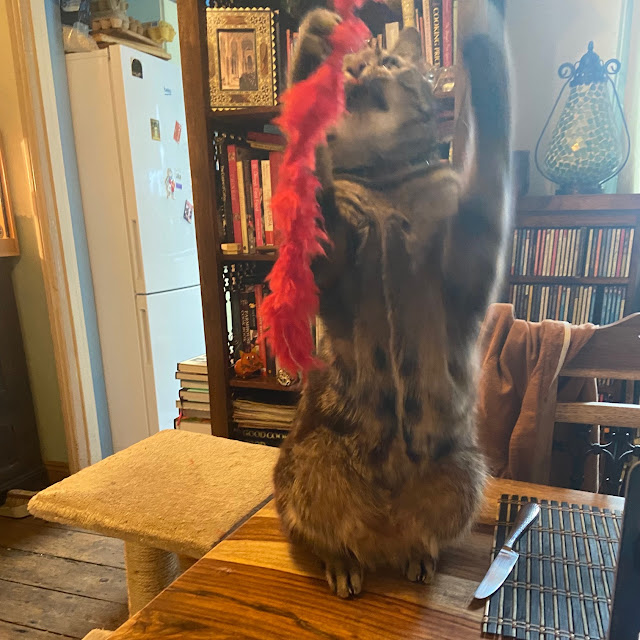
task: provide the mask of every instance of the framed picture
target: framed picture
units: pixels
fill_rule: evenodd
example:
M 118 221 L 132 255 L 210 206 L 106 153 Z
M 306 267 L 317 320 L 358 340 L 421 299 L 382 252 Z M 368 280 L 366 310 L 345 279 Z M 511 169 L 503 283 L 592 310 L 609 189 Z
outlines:
M 248 9 L 208 8 L 207 13 L 207 32 L 209 67 L 210 103 L 212 110 L 227 110 L 240 108 L 273 106 L 277 105 L 276 76 L 276 60 L 274 12 L 267 9 Z
M 4 160 L 4 153 L 2 140 L 0 137 L 0 257 L 19 255 L 19 249 L 15 229 L 14 221 L 11 209 Z

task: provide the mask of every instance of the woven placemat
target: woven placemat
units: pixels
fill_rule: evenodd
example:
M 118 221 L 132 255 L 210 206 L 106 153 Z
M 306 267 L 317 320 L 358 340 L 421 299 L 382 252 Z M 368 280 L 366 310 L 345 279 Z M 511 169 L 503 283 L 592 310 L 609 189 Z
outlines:
M 521 504 L 528 501 L 539 502 L 541 509 L 540 517 L 514 547 L 520 556 L 513 571 L 502 587 L 486 603 L 482 629 L 485 636 L 497 636 L 527 640 L 606 640 L 622 517 L 621 512 L 573 504 L 543 501 L 532 498 L 503 495 L 499 503 L 492 558 L 502 546 Z

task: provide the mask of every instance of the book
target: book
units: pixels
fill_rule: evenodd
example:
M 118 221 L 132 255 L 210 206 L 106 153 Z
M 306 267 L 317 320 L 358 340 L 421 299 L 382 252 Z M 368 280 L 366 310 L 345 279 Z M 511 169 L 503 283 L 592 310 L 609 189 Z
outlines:
M 453 16 L 452 20 L 453 24 L 453 63 L 455 66 L 458 62 L 458 50 L 459 46 L 458 39 L 458 0 L 453 0 Z
M 262 132 L 247 132 L 247 140 L 261 142 L 284 147 L 286 144 L 286 138 L 279 134 L 268 133 Z
M 199 411 L 203 413 L 210 413 L 210 407 L 209 403 L 182 400 L 178 399 L 180 400 L 176 400 L 176 408 L 183 410 L 188 410 Z
M 178 372 L 185 374 L 189 373 L 196 374 L 203 374 L 207 375 L 207 363 L 206 354 L 203 354 L 178 363 L 177 368 Z
M 174 428 L 185 431 L 189 431 L 195 433 L 200 433 L 208 435 L 211 435 L 211 420 L 207 418 L 202 418 L 192 417 L 188 418 L 184 417 L 175 418 L 174 424 Z
M 262 160 L 261 165 L 263 196 L 264 218 L 265 244 L 269 246 L 275 244 L 271 203 L 272 192 L 271 191 L 271 179 L 270 160 Z
M 413 0 L 401 0 L 401 8 L 403 24 L 403 29 L 409 26 L 413 26 L 415 27 L 414 4 Z
M 271 197 L 276 193 L 278 182 L 280 169 L 283 159 L 283 152 L 269 152 L 269 160 L 271 179 Z M 278 241 L 278 221 L 273 215 L 273 206 L 271 212 L 273 223 L 274 243 L 277 247 Z
M 214 152 L 215 179 L 217 200 L 217 208 L 219 227 L 219 235 L 222 242 L 233 242 L 233 215 L 231 204 L 230 182 L 228 173 L 227 152 L 226 148 L 228 141 L 227 134 L 216 134 L 214 137 Z
M 241 329 L 241 338 L 240 349 L 247 354 L 251 349 L 251 332 L 249 314 L 249 290 L 245 287 L 240 293 L 239 301 Z M 239 354 L 235 357 L 239 358 Z
M 184 374 L 177 371 L 175 377 L 180 381 L 183 388 L 189 389 L 209 390 L 208 377 L 206 376 L 198 376 L 198 374 Z
M 195 389 L 180 389 L 179 394 L 179 398 L 182 400 L 197 402 L 209 405 L 210 397 L 208 391 Z
M 432 48 L 433 66 L 442 66 L 442 0 L 429 0 L 431 20 Z
M 175 379 L 182 381 L 188 381 L 194 383 L 201 383 L 208 384 L 208 376 L 207 372 L 203 373 L 185 372 L 181 371 L 177 371 L 175 375 Z
M 427 65 L 433 66 L 433 48 L 432 25 L 431 13 L 429 0 L 422 0 L 422 11 L 424 23 L 424 45 L 426 57 L 425 58 Z
M 244 182 L 245 200 L 248 246 L 248 251 L 251 255 L 256 252 L 256 234 L 254 212 L 253 190 L 251 168 L 251 159 L 248 158 L 243 161 L 243 172 Z
M 256 247 L 264 246 L 263 220 L 262 207 L 261 178 L 260 161 L 257 159 L 251 159 L 251 174 L 253 198 L 253 207 L 255 226 Z
M 248 226 L 246 200 L 246 191 L 244 181 L 244 170 L 242 161 L 236 161 L 237 173 L 237 180 L 239 196 L 240 221 L 241 223 L 241 241 L 244 254 L 245 253 L 249 253 L 249 243 Z
M 240 193 L 237 170 L 237 149 L 235 144 L 230 144 L 227 148 L 228 169 L 229 177 L 231 203 L 233 226 L 233 241 L 244 245 L 241 224 Z
M 385 25 L 385 29 L 386 49 L 389 50 L 393 49 L 397 41 L 399 36 L 400 26 L 398 22 L 392 22 Z
M 441 23 L 442 43 L 442 67 L 450 67 L 453 63 L 453 0 L 442 0 L 442 19 Z

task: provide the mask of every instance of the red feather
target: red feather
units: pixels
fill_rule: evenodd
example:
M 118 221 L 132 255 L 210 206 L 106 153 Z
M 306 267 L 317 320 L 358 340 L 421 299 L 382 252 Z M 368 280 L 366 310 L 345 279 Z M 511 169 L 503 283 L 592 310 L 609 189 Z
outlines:
M 353 14 L 354 9 L 361 6 L 365 0 L 335 0 L 336 12 L 343 18 L 330 37 L 332 52 L 324 63 L 308 78 L 289 89 L 283 96 L 283 110 L 277 122 L 288 140 L 279 174 L 279 182 L 271 202 L 275 224 L 282 234 L 278 258 L 268 278 L 271 294 L 265 298 L 262 308 L 263 325 L 267 328 L 268 338 L 281 366 L 291 374 L 304 373 L 319 364 L 312 356 L 313 346 L 311 323 L 318 312 L 318 294 L 311 268 L 312 259 L 324 253 L 321 242 L 327 239 L 319 224 L 322 218 L 316 197 L 320 184 L 315 175 L 315 150 L 318 145 L 326 143 L 326 132 L 344 112 L 345 104 L 342 64 L 345 55 L 360 49 L 370 32 L 363 22 Z

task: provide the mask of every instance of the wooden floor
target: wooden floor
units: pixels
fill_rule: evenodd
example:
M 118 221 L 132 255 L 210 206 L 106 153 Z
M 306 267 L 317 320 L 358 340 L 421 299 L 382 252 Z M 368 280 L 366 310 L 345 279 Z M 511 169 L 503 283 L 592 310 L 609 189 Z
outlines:
M 82 638 L 93 628 L 116 629 L 127 617 L 127 599 L 122 542 L 92 533 L 46 522 L 34 518 L 16 519 L 0 517 L 0 640 L 59 640 L 65 638 Z

